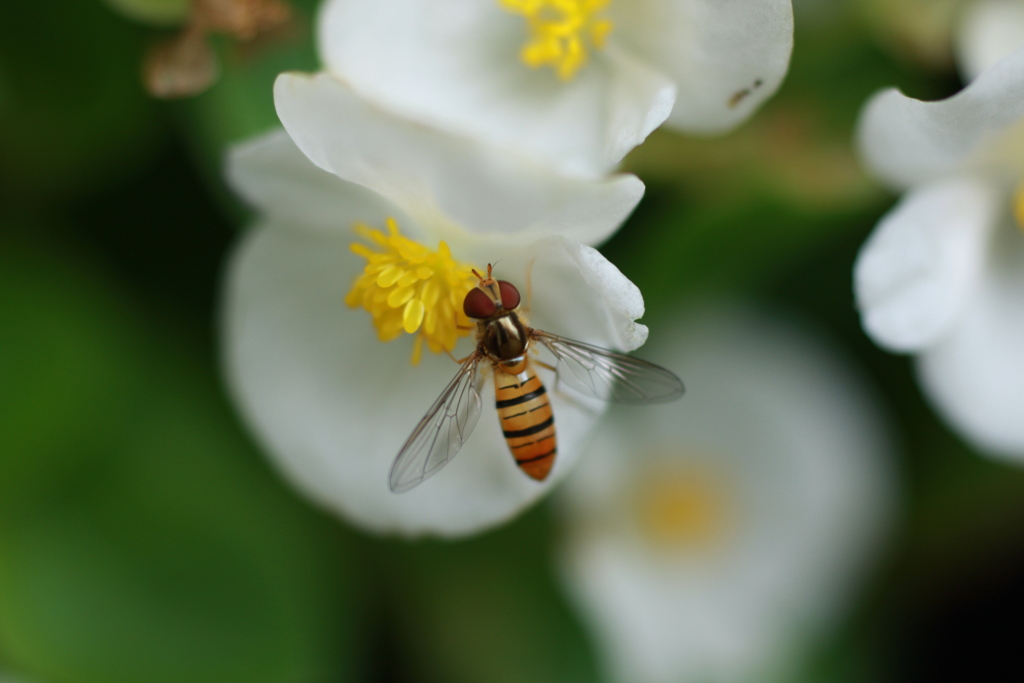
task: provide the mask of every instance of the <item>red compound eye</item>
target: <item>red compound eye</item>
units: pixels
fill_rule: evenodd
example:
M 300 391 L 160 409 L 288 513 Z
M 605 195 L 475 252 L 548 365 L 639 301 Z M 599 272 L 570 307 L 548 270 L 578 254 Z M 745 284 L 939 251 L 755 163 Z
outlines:
M 496 306 L 487 294 L 479 288 L 475 288 L 468 292 L 464 300 L 463 307 L 465 316 L 476 319 L 484 319 L 493 315 L 496 310 Z
M 521 299 L 520 293 L 514 285 L 506 281 L 500 280 L 498 283 L 503 307 L 507 310 L 513 310 L 519 306 Z

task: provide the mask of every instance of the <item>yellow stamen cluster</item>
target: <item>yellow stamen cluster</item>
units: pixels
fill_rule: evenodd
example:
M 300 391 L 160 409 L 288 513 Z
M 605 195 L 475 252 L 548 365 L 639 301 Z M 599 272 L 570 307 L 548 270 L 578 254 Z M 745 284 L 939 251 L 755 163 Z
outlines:
M 1018 227 L 1024 232 L 1024 182 L 1022 182 L 1015 193 L 1013 203 L 1013 211 Z
M 501 6 L 508 11 L 522 16 L 526 19 L 530 35 L 520 54 L 522 62 L 532 68 L 551 66 L 562 81 L 571 80 L 588 59 L 587 42 L 594 49 L 604 49 L 608 34 L 613 30 L 613 22 L 599 14 L 612 0 L 499 0 Z
M 671 550 L 708 549 L 722 540 L 728 530 L 730 506 L 721 481 L 707 472 L 694 467 L 685 467 L 668 471 L 660 470 L 643 479 L 636 490 L 636 516 L 638 525 L 646 538 L 657 545 Z
M 441 241 L 436 252 L 402 235 L 395 220 L 387 218 L 388 234 L 358 222 L 353 230 L 372 244 L 352 243 L 351 250 L 367 260 L 363 273 L 359 276 L 345 300 L 349 307 L 361 307 L 370 312 L 380 340 L 386 342 L 399 337 L 403 333 L 416 334 L 411 363 L 417 365 L 421 359 L 423 342 L 432 352 L 452 351 L 459 337 L 467 335 L 474 324 L 463 313 L 462 307 L 465 296 L 477 282 L 470 266 L 454 260 L 446 243 Z

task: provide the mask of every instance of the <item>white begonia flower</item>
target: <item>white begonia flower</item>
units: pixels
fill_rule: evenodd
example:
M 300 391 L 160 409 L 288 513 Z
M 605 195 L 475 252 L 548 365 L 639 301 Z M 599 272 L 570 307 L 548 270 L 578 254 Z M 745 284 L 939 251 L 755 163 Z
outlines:
M 957 59 L 962 75 L 969 81 L 1017 49 L 1024 46 L 1024 0 L 977 0 L 966 8 L 958 27 L 956 38 Z
M 724 132 L 741 123 L 778 88 L 787 69 L 792 45 L 792 9 L 790 0 L 441 0 L 426 3 L 416 0 L 329 0 L 323 7 L 318 26 L 319 51 L 327 69 L 351 84 L 358 93 L 403 115 L 536 159 L 574 174 L 599 175 L 609 170 L 663 122 L 682 131 L 705 134 Z
M 878 93 L 866 106 L 859 121 L 858 142 L 867 168 L 894 189 L 907 191 L 905 197 L 884 217 L 862 249 L 854 268 L 855 289 L 865 331 L 880 345 L 892 351 L 916 354 L 919 381 L 939 412 L 966 437 L 984 451 L 1020 460 L 1024 455 L 1024 277 L 1024 50 L 1017 50 L 983 72 L 957 95 L 938 102 L 920 102 L 893 90 Z
M 457 323 L 467 324 L 461 301 L 476 280 L 467 268 L 496 263 L 495 275 L 521 286 L 525 302 L 532 284 L 531 325 L 609 348 L 632 350 L 644 342 L 648 329 L 634 322 L 644 311 L 639 290 L 594 249 L 580 242 L 597 243 L 613 232 L 639 201 L 644 187 L 634 176 L 618 176 L 598 181 L 574 179 L 390 115 L 362 101 L 333 77 L 283 74 L 275 86 L 279 112 L 286 129 L 237 147 L 229 157 L 229 180 L 263 215 L 233 255 L 227 279 L 224 309 L 224 357 L 229 388 L 253 431 L 282 472 L 310 497 L 370 531 L 458 537 L 501 523 L 540 497 L 571 468 L 600 413 L 591 403 L 551 393 L 560 449 L 551 476 L 542 485 L 519 472 L 505 443 L 487 386 L 483 387 L 484 409 L 475 432 L 450 465 L 418 488 L 398 496 L 388 489 L 388 470 L 407 436 L 459 369 L 446 355 L 421 354 L 423 346 L 464 356 L 472 345 L 467 336 L 456 350 Z
M 566 524 L 561 566 L 564 583 L 594 636 L 611 681 L 634 683 L 737 683 L 793 680 L 794 667 L 841 617 L 880 548 L 894 509 L 894 483 L 887 435 L 857 376 L 811 336 L 785 323 L 726 304 L 693 316 L 662 337 L 673 345 L 650 343 L 644 351 L 652 360 L 678 370 L 688 383 L 685 403 L 636 411 L 617 408 L 598 430 L 591 452 L 562 490 Z

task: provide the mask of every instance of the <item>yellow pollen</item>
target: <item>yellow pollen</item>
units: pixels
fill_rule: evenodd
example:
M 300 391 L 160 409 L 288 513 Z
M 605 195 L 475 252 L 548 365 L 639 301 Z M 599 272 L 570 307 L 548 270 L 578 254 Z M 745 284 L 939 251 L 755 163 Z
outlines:
M 1013 205 L 1013 212 L 1019 229 L 1024 230 L 1024 181 L 1019 186 L 1014 196 Z
M 423 343 L 434 353 L 453 350 L 458 339 L 468 334 L 474 323 L 463 312 L 463 299 L 476 283 L 471 266 L 454 260 L 447 244 L 441 240 L 436 252 L 402 235 L 395 220 L 387 218 L 388 234 L 358 222 L 353 229 L 371 245 L 353 242 L 350 249 L 368 262 L 344 300 L 349 307 L 361 307 L 370 312 L 380 340 L 386 342 L 398 338 L 403 333 L 416 334 L 411 361 L 414 366 L 421 360 Z
M 612 21 L 600 15 L 612 0 L 499 0 L 501 7 L 510 12 L 524 16 L 530 36 L 520 52 L 521 61 L 530 68 L 551 67 L 562 81 L 570 81 L 588 60 L 588 46 L 597 50 L 604 49 L 607 37 L 613 29 Z
M 638 525 L 645 536 L 657 545 L 675 550 L 707 549 L 721 541 L 725 536 L 729 526 L 729 504 L 721 481 L 706 471 L 691 466 L 666 472 L 663 468 L 643 479 L 636 491 L 636 510 Z

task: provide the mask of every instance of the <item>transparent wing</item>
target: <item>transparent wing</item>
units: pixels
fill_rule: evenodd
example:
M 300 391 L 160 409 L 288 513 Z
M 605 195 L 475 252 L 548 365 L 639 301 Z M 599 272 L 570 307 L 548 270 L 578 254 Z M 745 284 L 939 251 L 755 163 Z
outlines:
M 631 404 L 644 404 L 670 401 L 679 398 L 684 392 L 683 383 L 674 373 L 658 365 L 535 329 L 532 336 L 547 347 L 557 359 L 556 369 L 559 381 L 586 395 L 618 403 Z
M 389 486 L 392 491 L 398 493 L 410 490 L 438 471 L 453 458 L 468 438 L 476 425 L 481 411 L 481 399 L 476 380 L 478 364 L 482 356 L 479 352 L 474 352 L 463 364 L 457 374 L 430 408 L 409 437 L 394 460 L 389 474 Z

